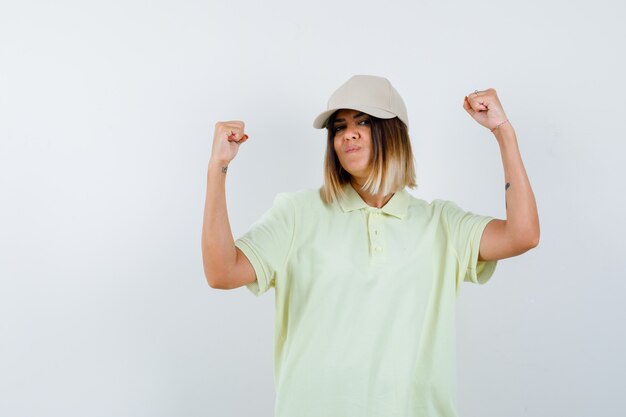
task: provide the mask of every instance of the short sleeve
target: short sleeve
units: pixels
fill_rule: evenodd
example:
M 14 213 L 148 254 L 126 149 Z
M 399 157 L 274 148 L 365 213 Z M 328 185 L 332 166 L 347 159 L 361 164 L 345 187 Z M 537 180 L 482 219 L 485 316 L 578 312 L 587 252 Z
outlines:
M 478 261 L 481 237 L 486 226 L 495 217 L 479 215 L 462 209 L 452 201 L 444 201 L 442 212 L 443 219 L 447 226 L 449 240 L 456 254 L 458 264 L 457 289 L 463 281 L 481 284 L 485 284 L 494 273 L 498 261 Z
M 245 255 L 251 263 L 255 271 L 257 279 L 245 286 L 256 296 L 260 296 L 271 287 L 275 287 L 277 281 L 283 278 L 287 259 L 292 245 L 295 227 L 295 206 L 288 193 L 278 193 L 274 199 L 273 206 L 258 219 L 245 234 L 235 240 L 235 244 Z

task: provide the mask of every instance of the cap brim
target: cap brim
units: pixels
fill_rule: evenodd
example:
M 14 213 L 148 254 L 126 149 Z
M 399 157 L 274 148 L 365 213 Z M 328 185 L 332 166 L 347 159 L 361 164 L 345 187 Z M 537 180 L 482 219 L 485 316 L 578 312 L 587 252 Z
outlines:
M 328 118 L 336 111 L 340 109 L 347 109 L 358 110 L 368 114 L 372 116 L 384 119 L 388 119 L 396 117 L 397 115 L 382 109 L 375 107 L 363 105 L 355 105 L 353 106 L 346 106 L 329 109 L 321 113 L 314 119 L 313 126 L 314 128 L 321 129 L 325 128 Z

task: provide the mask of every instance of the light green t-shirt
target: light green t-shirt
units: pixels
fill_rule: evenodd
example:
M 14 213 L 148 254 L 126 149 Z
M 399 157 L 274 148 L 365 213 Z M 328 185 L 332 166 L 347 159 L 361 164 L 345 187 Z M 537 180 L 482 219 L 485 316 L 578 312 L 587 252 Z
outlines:
M 275 289 L 274 379 L 276 392 L 275 417 L 456 417 L 455 303 L 463 280 L 484 284 L 494 272 L 496 261 L 478 262 L 481 234 L 492 217 L 467 213 L 451 201 L 435 200 L 430 203 L 414 197 L 404 189 L 398 192 L 381 208 L 369 207 L 350 184 L 345 184 L 347 198 L 324 205 L 318 189 L 277 194 L 272 206 L 235 243 L 251 262 L 256 272 L 257 280 L 246 287 L 258 297 L 271 287 Z

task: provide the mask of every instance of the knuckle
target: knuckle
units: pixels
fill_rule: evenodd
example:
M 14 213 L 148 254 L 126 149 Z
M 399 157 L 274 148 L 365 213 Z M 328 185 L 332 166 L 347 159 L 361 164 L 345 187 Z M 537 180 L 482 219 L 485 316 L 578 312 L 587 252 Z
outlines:
M 229 126 L 230 126 L 236 129 L 240 129 L 243 128 L 244 125 L 242 121 L 236 120 L 229 122 Z

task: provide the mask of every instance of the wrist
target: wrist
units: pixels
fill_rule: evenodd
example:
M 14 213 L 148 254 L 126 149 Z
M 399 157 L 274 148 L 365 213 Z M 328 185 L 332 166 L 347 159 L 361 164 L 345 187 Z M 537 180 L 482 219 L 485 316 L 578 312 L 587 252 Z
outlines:
M 214 159 L 210 159 L 209 161 L 209 165 L 214 166 L 220 166 L 220 167 L 229 165 L 230 161 L 224 160 Z
M 494 133 L 503 126 L 508 125 L 510 126 L 510 122 L 509 122 L 508 118 L 503 121 L 499 123 L 494 127 L 489 130 L 493 133 Z
M 230 161 L 220 160 L 215 160 L 211 159 L 209 162 L 209 170 L 218 170 L 222 172 L 222 173 L 226 173 L 229 165 Z
M 507 119 L 506 123 L 502 123 L 492 129 L 490 129 L 491 131 L 497 139 L 499 139 L 504 136 L 508 136 L 509 135 L 514 134 L 514 129 L 510 122 Z

